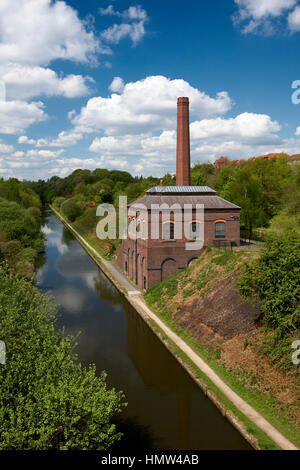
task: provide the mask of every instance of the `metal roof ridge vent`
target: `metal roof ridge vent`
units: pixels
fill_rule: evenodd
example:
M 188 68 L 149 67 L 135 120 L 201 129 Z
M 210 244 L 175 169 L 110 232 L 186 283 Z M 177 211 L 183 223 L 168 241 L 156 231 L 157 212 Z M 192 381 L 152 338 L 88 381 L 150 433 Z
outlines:
M 216 194 L 216 191 L 211 188 L 207 186 L 155 186 L 146 191 L 147 193 L 152 194 L 150 193 L 160 194 L 171 193 L 169 194 L 182 193 L 211 193 Z

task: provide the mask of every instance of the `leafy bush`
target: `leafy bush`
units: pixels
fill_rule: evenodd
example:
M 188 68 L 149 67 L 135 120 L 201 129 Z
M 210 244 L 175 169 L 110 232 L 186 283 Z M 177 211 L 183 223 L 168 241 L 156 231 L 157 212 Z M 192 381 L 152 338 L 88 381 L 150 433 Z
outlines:
M 16 261 L 21 252 L 22 246 L 21 242 L 17 240 L 13 240 L 5 242 L 0 242 L 0 259 L 6 259 L 10 265 L 13 265 Z
M 96 208 L 88 208 L 77 220 L 77 224 L 79 224 L 84 230 L 89 231 L 96 230 L 96 226 L 98 220 L 96 216 Z
M 6 266 L 0 264 L 0 303 L 1 307 L 0 326 L 0 338 L 5 341 L 7 350 L 6 364 L 0 366 L 0 449 L 65 450 L 105 449 L 121 437 L 111 421 L 115 414 L 120 412 L 124 405 L 124 398 L 123 394 L 107 387 L 104 374 L 97 378 L 94 365 L 87 369 L 78 364 L 76 356 L 73 351 L 75 345 L 74 338 L 70 336 L 66 337 L 55 326 L 55 310 L 50 298 L 40 293 L 30 282 L 16 278 Z
M 37 252 L 32 248 L 30 247 L 26 247 L 28 248 L 25 248 L 21 251 L 20 256 L 22 260 L 26 260 L 30 262 L 30 263 L 34 263 L 35 260 L 37 256 Z
M 283 333 L 296 329 L 300 326 L 300 290 L 299 286 L 300 272 L 300 238 L 296 232 L 291 232 L 284 237 L 272 236 L 268 241 L 266 247 L 262 249 L 260 259 L 254 264 L 246 266 L 238 281 L 242 296 L 247 299 L 259 300 L 264 316 L 264 320 L 267 326 L 278 330 Z
M 41 253 L 45 251 L 44 236 L 41 235 L 41 236 L 37 238 L 32 241 L 32 246 L 34 250 L 38 253 Z
M 55 209 L 59 210 L 61 209 L 61 205 L 67 200 L 63 197 L 58 197 L 53 201 L 53 205 Z
M 28 215 L 36 220 L 36 222 L 40 223 L 41 221 L 41 210 L 37 207 L 30 207 L 27 209 L 27 213 Z
M 83 213 L 83 209 L 74 201 L 70 199 L 62 203 L 61 208 L 62 213 L 67 217 L 69 221 L 73 222 Z

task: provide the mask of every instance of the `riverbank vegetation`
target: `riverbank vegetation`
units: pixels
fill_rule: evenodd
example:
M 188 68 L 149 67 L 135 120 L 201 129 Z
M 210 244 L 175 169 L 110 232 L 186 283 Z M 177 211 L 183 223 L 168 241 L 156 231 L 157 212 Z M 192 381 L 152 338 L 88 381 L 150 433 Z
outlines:
M 0 326 L 0 338 L 6 340 L 6 364 L 0 365 L 0 450 L 84 450 L 93 449 L 104 450 L 122 437 L 111 420 L 124 408 L 124 393 L 107 388 L 104 372 L 97 378 L 95 367 L 91 366 L 87 369 L 80 365 L 74 352 L 75 340 L 73 336 L 66 336 L 57 328 L 55 320 L 57 312 L 51 298 L 42 294 L 28 280 L 17 278 L 6 264 L 0 264 L 0 303 L 1 307 Z
M 41 231 L 41 202 L 39 197 L 31 188 L 15 179 L 11 179 L 7 181 L 0 179 L 0 261 L 5 260 L 14 270 L 19 275 L 33 280 L 39 253 L 44 252 L 44 237 Z

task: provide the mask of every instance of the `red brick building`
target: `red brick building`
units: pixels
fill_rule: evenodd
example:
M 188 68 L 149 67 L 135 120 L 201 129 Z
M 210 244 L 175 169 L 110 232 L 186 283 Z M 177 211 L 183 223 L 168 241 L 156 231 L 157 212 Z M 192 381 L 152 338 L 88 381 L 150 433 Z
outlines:
M 176 186 L 160 186 L 149 189 L 145 196 L 130 204 L 128 211 L 129 223 L 134 222 L 139 228 L 139 236 L 135 239 L 129 238 L 123 241 L 118 250 L 117 261 L 119 265 L 140 288 L 145 289 L 179 272 L 186 267 L 199 256 L 202 250 L 195 240 L 201 231 L 204 242 L 204 246 L 211 245 L 219 246 L 240 244 L 240 208 L 218 196 L 215 191 L 208 187 L 190 186 L 190 149 L 189 126 L 189 98 L 178 98 Z M 187 208 L 189 214 L 188 222 L 184 222 L 183 207 Z M 201 220 L 199 219 L 198 204 L 204 208 Z M 155 230 L 153 227 L 155 219 Z

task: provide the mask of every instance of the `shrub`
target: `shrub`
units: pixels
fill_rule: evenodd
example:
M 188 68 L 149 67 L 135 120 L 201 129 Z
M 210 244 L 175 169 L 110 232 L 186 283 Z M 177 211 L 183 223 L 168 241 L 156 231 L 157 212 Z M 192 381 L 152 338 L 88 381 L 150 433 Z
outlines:
M 21 260 L 25 260 L 28 261 L 33 264 L 37 256 L 37 252 L 32 248 L 31 247 L 27 247 L 22 250 L 20 254 Z
M 89 208 L 77 219 L 77 223 L 81 225 L 84 230 L 91 231 L 96 228 L 97 221 L 96 212 L 96 208 Z
M 63 197 L 58 197 L 53 201 L 53 205 L 55 209 L 59 210 L 61 209 L 61 205 L 67 200 Z
M 267 326 L 273 329 L 278 329 L 283 333 L 293 330 L 300 326 L 300 291 L 299 287 L 300 269 L 300 240 L 297 232 L 291 232 L 283 237 L 279 237 L 274 235 L 268 241 L 266 247 L 262 249 L 259 260 L 254 264 L 246 266 L 238 281 L 242 296 L 247 299 L 259 299 L 264 315 L 264 320 Z
M 39 223 L 41 222 L 41 210 L 37 207 L 29 207 L 26 212 L 29 216 L 34 218 L 38 224 Z
M 22 244 L 17 240 L 10 240 L 12 241 L 4 242 L 0 242 L 0 259 L 2 258 L 6 259 L 9 263 L 11 266 L 15 262 L 20 253 L 22 248 Z
M 27 260 L 20 260 L 22 261 L 18 261 L 14 267 L 14 271 L 16 275 L 26 279 L 29 280 L 33 280 L 35 272 L 33 263 Z
M 62 203 L 61 208 L 62 213 L 66 216 L 69 221 L 73 222 L 83 213 L 83 209 L 74 201 L 70 199 Z
M 45 251 L 45 245 L 44 240 L 42 236 L 40 236 L 40 237 L 32 241 L 32 246 L 34 250 L 38 253 L 41 253 Z

